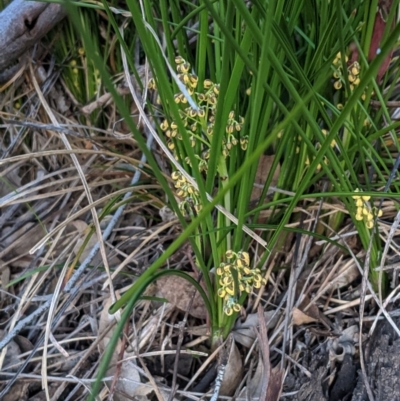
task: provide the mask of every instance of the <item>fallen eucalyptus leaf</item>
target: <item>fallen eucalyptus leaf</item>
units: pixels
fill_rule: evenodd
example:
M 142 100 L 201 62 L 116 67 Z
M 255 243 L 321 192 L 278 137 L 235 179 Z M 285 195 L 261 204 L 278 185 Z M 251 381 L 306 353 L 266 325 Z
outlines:
M 189 315 L 201 319 L 206 319 L 207 315 L 207 310 L 200 294 L 190 282 L 183 278 L 175 275 L 167 275 L 169 276 L 164 276 L 158 279 L 156 284 L 157 288 L 156 292 L 156 296 L 167 299 L 169 303 L 173 304 L 175 307 L 184 312 L 189 308 L 192 297 L 194 297 L 191 307 L 189 311 Z M 194 274 L 188 273 L 193 277 L 194 277 Z

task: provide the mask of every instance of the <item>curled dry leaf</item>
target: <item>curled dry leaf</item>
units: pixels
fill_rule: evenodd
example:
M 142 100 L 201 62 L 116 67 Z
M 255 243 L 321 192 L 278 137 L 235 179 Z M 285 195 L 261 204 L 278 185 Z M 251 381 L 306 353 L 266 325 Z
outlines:
M 180 276 L 172 275 L 164 276 L 157 280 L 156 287 L 157 285 L 156 296 L 161 297 L 166 299 L 178 309 L 184 312 L 189 308 L 192 297 L 194 296 L 193 302 L 188 314 L 192 316 L 201 319 L 206 319 L 207 315 L 207 310 L 204 304 L 204 302 L 200 294 L 190 282 Z M 188 273 L 192 276 L 195 274 Z
M 164 206 L 159 210 L 159 214 L 163 222 L 169 222 L 177 219 L 177 217 L 174 211 L 172 211 L 169 207 L 165 206 Z
M 257 336 L 257 328 L 259 325 L 258 313 L 255 313 L 247 315 L 246 320 L 242 322 L 239 318 L 235 325 L 232 333 L 236 342 L 248 348 L 252 346 Z M 276 325 L 281 315 L 279 312 L 275 314 L 275 311 L 265 311 L 264 314 L 268 329 L 273 329 Z
M 338 361 L 342 362 L 346 354 L 352 357 L 356 353 L 355 345 L 358 342 L 359 328 L 357 325 L 353 325 L 343 330 L 339 338 L 335 338 L 329 341 L 329 359 L 331 363 Z

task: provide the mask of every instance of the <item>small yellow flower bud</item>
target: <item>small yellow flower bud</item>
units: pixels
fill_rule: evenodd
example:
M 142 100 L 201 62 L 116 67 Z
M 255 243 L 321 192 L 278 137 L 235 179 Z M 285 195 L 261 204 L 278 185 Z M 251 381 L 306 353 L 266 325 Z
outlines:
M 152 90 L 155 90 L 156 88 L 156 84 L 154 78 L 151 78 L 148 82 L 148 88 Z
M 225 310 L 224 309 L 226 315 L 228 316 L 232 315 L 233 311 L 233 309 L 229 307 L 226 307 Z
M 171 175 L 171 178 L 175 181 L 176 181 L 182 178 L 182 173 L 179 171 L 178 170 L 174 171 Z
M 225 255 L 227 259 L 231 259 L 237 255 L 231 250 L 227 250 Z
M 175 58 L 175 62 L 178 66 L 179 65 L 185 62 L 185 59 L 181 56 L 176 56 Z
M 229 273 L 229 274 L 231 273 L 230 268 L 231 270 L 231 265 L 229 264 L 224 264 L 224 267 L 223 268 L 225 273 Z
M 227 286 L 225 289 L 227 294 L 231 295 L 232 297 L 234 294 L 234 290 L 233 286 Z
M 342 84 L 340 80 L 336 81 L 335 80 L 334 87 L 337 91 L 338 90 L 342 88 Z
M 250 264 L 250 260 L 249 253 L 247 252 L 242 251 L 240 252 L 239 253 L 239 257 L 244 261 L 247 266 Z
M 206 79 L 205 81 L 204 79 L 203 85 L 205 89 L 208 89 L 212 87 L 213 83 L 210 79 Z
M 360 71 L 360 66 L 358 62 L 354 62 L 351 68 L 351 73 L 356 76 L 359 75 Z
M 374 224 L 373 221 L 368 221 L 366 222 L 366 226 L 368 229 L 372 229 Z

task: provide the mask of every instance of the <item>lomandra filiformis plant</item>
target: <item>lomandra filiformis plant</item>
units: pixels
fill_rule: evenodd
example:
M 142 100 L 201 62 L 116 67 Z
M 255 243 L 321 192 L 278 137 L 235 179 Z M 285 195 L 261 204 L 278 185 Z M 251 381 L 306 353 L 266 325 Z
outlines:
M 192 72 L 190 64 L 179 56 L 175 58 L 177 77 L 186 89 L 174 94 L 174 102 L 179 105 L 180 116 L 184 129 L 183 133 L 179 128 L 176 120 L 166 117 L 160 122 L 160 128 L 164 135 L 165 142 L 177 161 L 181 162 L 183 169 L 191 176 L 194 168 L 190 159 L 187 155 L 183 138 L 186 136 L 197 160 L 197 168 L 202 175 L 207 175 L 210 156 L 214 131 L 214 125 L 220 89 L 219 84 L 206 79 L 200 85 L 197 75 Z M 266 284 L 266 280 L 262 277 L 260 269 L 251 267 L 249 252 L 240 250 L 232 251 L 230 241 L 230 236 L 220 237 L 221 241 L 216 237 L 205 239 L 200 234 L 201 230 L 199 227 L 197 234 L 198 249 L 206 250 L 208 242 L 216 241 L 210 247 L 217 255 L 213 255 L 213 260 L 219 261 L 218 265 L 205 270 L 203 274 L 214 278 L 211 286 L 208 290 L 208 301 L 212 303 L 212 310 L 211 323 L 214 329 L 214 335 L 218 336 L 223 332 L 218 328 L 225 327 L 224 333 L 229 333 L 229 325 L 228 320 L 233 323 L 234 315 L 240 312 L 242 305 L 248 294 Z M 233 150 L 247 151 L 248 137 L 241 134 L 244 118 L 240 116 L 236 116 L 234 111 L 230 111 L 224 128 L 225 132 L 219 145 L 220 149 L 218 165 L 219 182 L 222 187 L 228 180 L 227 167 L 228 158 L 233 157 Z M 180 170 L 174 170 L 171 175 L 176 196 L 179 200 L 179 208 L 182 214 L 193 217 L 202 210 L 202 204 L 200 192 Z M 225 219 L 221 218 L 213 222 L 219 230 L 224 229 Z M 198 260 L 197 266 L 207 265 L 204 254 L 202 263 Z M 156 89 L 155 81 L 151 80 L 149 89 Z M 197 106 L 193 107 L 188 99 L 188 94 Z M 164 110 L 168 113 L 168 106 L 160 102 Z

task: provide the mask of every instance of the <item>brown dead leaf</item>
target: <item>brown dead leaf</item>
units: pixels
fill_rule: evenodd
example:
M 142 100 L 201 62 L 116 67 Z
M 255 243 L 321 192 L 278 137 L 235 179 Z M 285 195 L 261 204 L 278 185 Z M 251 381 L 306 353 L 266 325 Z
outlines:
M 332 291 L 331 290 L 343 288 L 348 286 L 352 282 L 356 280 L 360 275 L 360 273 L 356 265 L 355 261 L 352 259 L 347 262 L 348 263 L 343 263 L 339 271 L 335 273 L 335 275 L 329 283 L 324 289 L 325 293 Z
M 267 326 L 262 308 L 260 304 L 258 307 L 259 329 L 258 335 L 259 343 L 263 361 L 263 369 L 264 373 L 262 383 L 261 393 L 259 399 L 261 401 L 278 401 L 280 397 L 282 390 L 283 379 L 284 371 L 278 366 L 274 368 L 271 368 L 270 357 L 269 343 L 267 331 Z
M 294 325 L 298 325 L 310 323 L 318 321 L 324 325 L 328 330 L 331 329 L 331 323 L 329 319 L 322 313 L 316 304 L 312 301 L 308 295 L 305 295 L 302 301 L 298 306 L 293 308 L 292 313 L 292 322 Z
M 247 397 L 252 400 L 254 399 L 259 400 L 260 398 L 263 385 L 264 369 L 263 362 L 260 354 L 258 359 L 257 367 L 248 385 L 242 389 L 239 395 L 239 399 L 246 399 L 246 395 Z
M 235 343 L 235 341 L 231 341 L 229 352 L 228 360 L 226 364 L 224 376 L 220 390 L 220 395 L 230 396 L 235 392 L 242 377 L 243 369 L 243 365 L 242 358 L 238 349 Z
M 297 325 L 297 326 L 314 322 L 318 322 L 318 318 L 313 317 L 303 312 L 295 306 L 292 311 L 292 321 L 293 325 Z
M 206 319 L 207 315 L 207 310 L 204 304 L 202 297 L 192 284 L 183 278 L 175 275 L 167 275 L 169 276 L 164 276 L 157 280 L 156 287 L 157 287 L 156 296 L 161 297 L 166 299 L 177 308 L 185 313 L 189 306 L 194 293 L 193 302 L 189 314 L 194 317 L 201 319 Z M 193 278 L 195 274 L 189 273 L 188 272 Z
M 277 366 L 271 370 L 268 389 L 267 390 L 267 394 L 265 400 L 266 401 L 278 401 L 280 398 L 283 386 L 284 370 L 280 369 L 279 366 Z
M 253 188 L 251 196 L 251 201 L 257 201 L 260 199 L 263 189 L 263 187 L 267 179 L 268 175 L 270 171 L 276 155 L 262 155 L 260 158 L 257 170 L 255 179 L 254 184 L 257 184 Z M 278 180 L 280 172 L 280 166 L 278 166 L 274 172 L 273 177 L 271 184 L 273 186 L 275 186 Z

